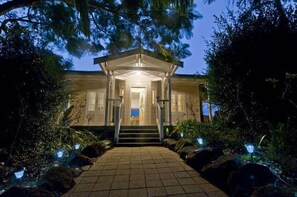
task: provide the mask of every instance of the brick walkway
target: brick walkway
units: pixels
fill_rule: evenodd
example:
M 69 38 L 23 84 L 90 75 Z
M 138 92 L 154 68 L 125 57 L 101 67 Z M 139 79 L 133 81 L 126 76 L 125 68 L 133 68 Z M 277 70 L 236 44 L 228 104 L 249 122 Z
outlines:
M 187 165 L 180 159 L 178 154 L 163 147 L 117 147 L 107 152 L 97 160 L 95 164 L 87 171 L 83 172 L 81 176 L 76 179 L 76 184 L 73 189 L 63 196 L 92 196 L 101 197 L 108 196 L 112 197 L 121 196 L 133 196 L 137 197 L 154 196 L 188 196 L 203 197 L 207 196 L 211 197 L 218 196 L 225 196 L 227 195 L 201 177 L 198 172 L 197 172 Z

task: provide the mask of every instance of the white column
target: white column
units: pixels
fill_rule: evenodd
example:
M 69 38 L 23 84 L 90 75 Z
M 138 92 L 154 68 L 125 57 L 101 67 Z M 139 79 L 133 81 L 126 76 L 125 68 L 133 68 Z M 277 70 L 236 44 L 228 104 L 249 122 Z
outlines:
M 111 99 L 115 99 L 115 78 L 113 73 L 112 72 L 111 79 L 111 86 L 110 97 Z M 111 100 L 109 103 L 109 108 L 110 106 L 109 113 L 109 120 L 111 123 L 114 117 L 114 100 Z
M 110 75 L 108 72 L 107 76 L 106 87 L 106 93 L 105 108 L 105 119 L 104 124 L 106 127 L 108 123 L 108 119 L 109 113 L 108 115 L 109 109 L 109 100 L 110 84 Z
M 172 119 L 171 104 L 171 76 L 169 73 L 168 80 L 168 101 L 169 99 L 168 104 L 169 119 L 169 124 L 171 127 L 172 123 Z
M 165 94 L 165 77 L 163 77 L 161 81 L 161 100 L 162 100 L 166 99 L 164 98 Z

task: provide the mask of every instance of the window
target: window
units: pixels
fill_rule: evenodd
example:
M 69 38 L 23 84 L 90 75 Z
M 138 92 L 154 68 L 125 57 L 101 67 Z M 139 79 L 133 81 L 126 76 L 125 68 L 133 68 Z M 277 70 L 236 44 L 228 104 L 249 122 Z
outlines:
M 156 97 L 155 94 L 155 90 L 152 90 L 152 104 L 155 105 L 156 104 L 155 101 Z
M 176 112 L 176 101 L 175 94 L 172 94 L 171 101 L 171 110 L 172 112 Z
M 184 112 L 184 99 L 183 95 L 179 94 L 176 96 L 178 96 L 177 99 L 177 111 L 180 112 Z
M 209 112 L 208 102 L 202 102 L 202 113 L 204 116 L 208 116 Z
M 205 102 L 202 102 L 202 113 L 204 116 L 208 116 L 209 114 L 209 103 L 207 101 L 203 101 Z M 219 106 L 215 105 L 216 104 L 211 104 L 212 117 L 214 117 L 215 114 L 218 110 L 219 112 Z
M 173 93 L 171 97 L 171 111 L 174 112 L 184 112 L 185 110 L 185 101 L 184 96 L 183 94 L 179 94 Z
M 98 104 L 97 109 L 100 111 L 104 111 L 104 107 L 105 103 L 104 105 L 105 98 L 105 94 L 103 92 L 99 92 L 98 95 Z
M 87 93 L 89 94 L 87 96 L 88 100 L 88 104 L 87 107 L 88 111 L 95 111 L 96 103 L 96 93 L 95 91 L 91 91 Z

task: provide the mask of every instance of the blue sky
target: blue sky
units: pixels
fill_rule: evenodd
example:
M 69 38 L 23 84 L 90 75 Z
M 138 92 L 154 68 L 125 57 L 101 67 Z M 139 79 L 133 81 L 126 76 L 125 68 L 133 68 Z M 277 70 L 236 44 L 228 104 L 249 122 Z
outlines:
M 207 66 L 204 60 L 205 51 L 207 48 L 206 44 L 206 40 L 209 40 L 215 26 L 214 21 L 214 15 L 219 15 L 223 12 L 227 13 L 226 12 L 228 7 L 231 8 L 234 6 L 228 4 L 229 0 L 217 0 L 213 3 L 209 5 L 208 4 L 204 4 L 202 0 L 195 0 L 196 6 L 197 4 L 196 10 L 204 17 L 195 21 L 194 22 L 193 37 L 189 40 L 184 40 L 190 44 L 190 50 L 192 54 L 190 57 L 180 60 L 184 62 L 184 67 L 178 69 L 176 73 L 183 74 L 193 74 L 198 71 L 201 75 L 206 71 Z M 78 70 L 93 71 L 100 70 L 98 65 L 93 65 L 93 58 L 100 56 L 100 55 L 96 56 L 84 56 L 80 59 L 76 58 L 73 58 L 74 70 Z

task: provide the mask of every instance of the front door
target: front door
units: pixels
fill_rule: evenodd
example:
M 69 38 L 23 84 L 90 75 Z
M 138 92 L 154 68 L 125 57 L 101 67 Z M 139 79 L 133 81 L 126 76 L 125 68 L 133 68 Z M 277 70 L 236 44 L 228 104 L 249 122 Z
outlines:
M 144 87 L 132 87 L 130 93 L 131 91 L 130 99 L 131 97 L 130 104 L 131 108 L 130 109 L 130 124 L 133 125 L 144 125 L 144 114 L 146 109 L 145 108 L 146 92 L 146 88 Z

